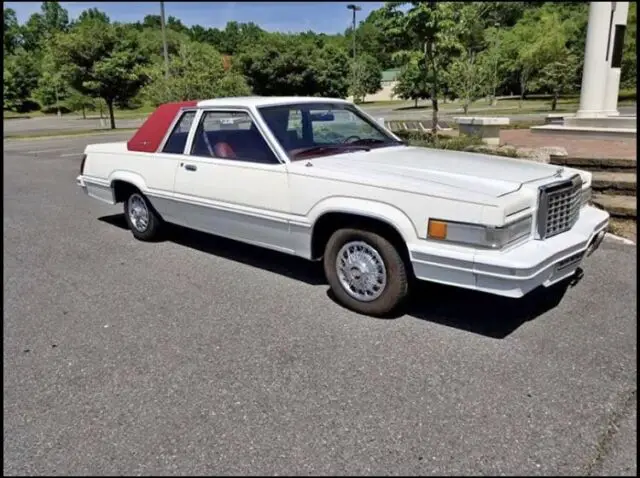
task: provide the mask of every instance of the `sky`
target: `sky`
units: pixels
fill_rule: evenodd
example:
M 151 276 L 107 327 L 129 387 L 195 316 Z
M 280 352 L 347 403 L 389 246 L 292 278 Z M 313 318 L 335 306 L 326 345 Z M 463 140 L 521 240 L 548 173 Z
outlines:
M 198 24 L 204 27 L 224 28 L 228 21 L 236 21 L 242 23 L 253 22 L 268 31 L 293 32 L 312 30 L 319 33 L 341 33 L 352 24 L 352 12 L 345 7 L 352 2 L 165 2 L 165 17 L 173 16 L 178 18 L 187 26 Z M 71 19 L 76 18 L 84 9 L 97 8 L 107 14 L 112 21 L 129 22 L 141 21 L 148 14 L 160 14 L 160 2 L 135 2 L 60 2 L 61 6 L 67 10 Z M 16 2 L 6 1 L 3 7 L 15 10 L 18 21 L 22 25 L 32 14 L 40 11 L 41 2 Z M 370 12 L 382 6 L 384 2 L 358 2 L 363 9 L 357 13 L 357 21 L 364 20 Z

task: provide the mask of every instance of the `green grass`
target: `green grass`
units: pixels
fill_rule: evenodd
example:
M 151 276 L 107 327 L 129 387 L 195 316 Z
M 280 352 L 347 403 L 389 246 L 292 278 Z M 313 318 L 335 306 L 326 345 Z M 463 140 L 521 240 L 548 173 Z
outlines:
M 358 106 L 366 108 L 368 107 L 385 106 L 404 105 L 405 103 L 409 103 L 413 104 L 413 101 L 401 100 L 388 100 L 384 101 L 376 101 L 364 102 L 358 103 Z
M 30 134 L 11 134 L 3 137 L 4 139 L 25 140 L 50 138 L 57 137 L 68 137 L 87 136 L 105 134 L 126 133 L 136 131 L 138 128 L 120 128 L 115 130 L 107 129 L 88 129 L 80 130 L 60 131 L 62 130 L 54 131 L 39 132 Z
M 46 115 L 40 111 L 35 111 L 27 113 L 19 113 L 7 110 L 3 110 L 3 119 L 19 119 L 23 118 L 27 119 L 33 117 L 41 117 Z

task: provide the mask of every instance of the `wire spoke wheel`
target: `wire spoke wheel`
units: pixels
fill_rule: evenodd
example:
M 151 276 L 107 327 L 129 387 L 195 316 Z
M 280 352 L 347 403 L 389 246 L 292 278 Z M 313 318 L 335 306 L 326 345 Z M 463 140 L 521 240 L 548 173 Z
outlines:
M 374 300 L 381 296 L 387 284 L 387 270 L 381 255 L 375 248 L 363 241 L 354 241 L 344 244 L 337 254 L 335 267 L 340 284 L 349 295 L 358 301 L 369 302 Z
M 133 226 L 138 232 L 145 232 L 149 225 L 149 210 L 143 198 L 138 194 L 134 194 L 130 196 L 128 204 L 128 213 L 130 221 Z

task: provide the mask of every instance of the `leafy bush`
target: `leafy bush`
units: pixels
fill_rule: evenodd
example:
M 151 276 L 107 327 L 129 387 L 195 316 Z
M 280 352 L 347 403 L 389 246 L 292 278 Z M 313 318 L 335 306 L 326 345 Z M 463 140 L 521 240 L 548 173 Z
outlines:
M 620 89 L 618 97 L 618 101 L 636 101 L 636 97 L 637 91 L 634 87 L 633 89 Z
M 516 158 L 520 157 L 516 148 L 509 146 L 502 146 L 498 148 L 487 145 L 477 136 L 455 136 L 433 135 L 427 132 L 413 131 L 399 131 L 394 133 L 402 139 L 408 142 L 409 145 L 415 146 L 457 151 L 472 152 L 507 157 Z
M 471 136 L 454 136 L 434 135 L 428 132 L 414 131 L 399 131 L 394 133 L 402 139 L 407 141 L 410 145 L 428 147 L 440 149 L 457 150 L 461 151 L 470 146 L 478 146 L 484 144 L 479 137 Z

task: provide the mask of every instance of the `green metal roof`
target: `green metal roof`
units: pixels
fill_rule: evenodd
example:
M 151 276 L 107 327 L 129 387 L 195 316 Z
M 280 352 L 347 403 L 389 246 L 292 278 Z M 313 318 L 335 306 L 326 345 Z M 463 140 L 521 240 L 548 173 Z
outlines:
M 391 69 L 383 71 L 382 74 L 382 81 L 385 82 L 395 81 L 399 75 L 401 70 L 400 68 L 394 68 L 396 69 Z

